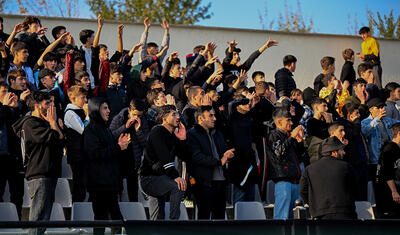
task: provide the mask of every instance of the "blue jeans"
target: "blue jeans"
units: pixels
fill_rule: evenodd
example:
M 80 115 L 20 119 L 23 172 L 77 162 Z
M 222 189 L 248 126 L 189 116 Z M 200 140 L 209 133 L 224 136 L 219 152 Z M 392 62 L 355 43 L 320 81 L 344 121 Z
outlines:
M 280 181 L 275 184 L 275 194 L 274 215 L 274 219 L 286 219 L 293 218 L 293 209 L 295 205 L 295 201 L 300 198 L 299 197 L 298 192 L 299 185 L 297 184 L 289 183 L 291 182 Z
M 174 180 L 169 177 L 165 175 L 159 176 L 141 176 L 140 181 L 140 186 L 142 190 L 149 198 L 149 209 L 150 219 L 153 220 L 161 219 L 161 220 L 165 219 L 165 203 L 168 193 L 170 193 L 170 213 L 169 218 L 172 220 L 178 220 L 180 216 L 180 205 L 185 191 L 180 191 L 177 184 Z
M 234 206 L 236 202 L 245 201 L 255 201 L 255 186 L 257 185 L 248 183 L 243 186 L 244 187 L 239 187 L 235 185 L 233 185 L 233 204 Z
M 57 178 L 39 178 L 27 181 L 29 193 L 32 200 L 32 203 L 29 214 L 29 221 L 36 221 L 49 220 L 51 214 L 52 206 L 55 200 L 55 191 L 57 183 Z M 29 230 L 29 234 L 32 235 L 40 234 L 44 234 L 46 228 L 34 228 Z

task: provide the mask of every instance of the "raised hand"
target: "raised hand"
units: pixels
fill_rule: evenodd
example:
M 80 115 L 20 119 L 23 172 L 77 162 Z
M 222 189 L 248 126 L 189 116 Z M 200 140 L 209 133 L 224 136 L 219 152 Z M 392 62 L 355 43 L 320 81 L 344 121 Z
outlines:
M 209 58 L 209 59 L 206 63 L 205 65 L 206 67 L 211 65 L 215 63 L 218 59 L 218 56 L 213 56 L 215 57 Z
M 167 100 L 166 104 L 169 105 L 177 106 L 176 105 L 176 104 L 174 96 L 173 96 L 169 94 L 167 95 L 166 96 L 166 100 Z
M 104 20 L 102 14 L 99 14 L 98 17 L 98 26 L 101 27 L 103 26 L 104 22 Z
M 174 133 L 176 137 L 180 140 L 185 140 L 186 138 L 186 129 L 184 125 L 180 122 L 179 123 L 179 124 L 177 128 L 175 129 Z
M 169 57 L 169 61 L 172 62 L 172 60 L 178 58 L 178 52 L 176 51 L 172 53 L 171 54 Z
M 130 134 L 121 134 L 118 140 L 118 145 L 120 146 L 121 150 L 126 150 L 128 146 L 131 141 L 131 139 Z
M 134 121 L 134 127 L 136 132 L 138 132 L 141 126 L 141 119 L 137 116 L 135 116 L 134 119 L 135 123 Z
M 23 31 L 24 27 L 23 23 L 19 23 L 15 25 L 13 31 L 16 35 L 18 33 L 22 31 Z
M 122 37 L 123 33 L 124 26 L 125 25 L 122 24 L 118 25 L 117 29 L 118 35 L 118 36 Z
M 264 45 L 268 48 L 273 46 L 277 46 L 279 42 L 276 40 L 274 40 L 268 39 L 267 43 Z
M 25 101 L 26 101 L 26 99 L 31 93 L 29 89 L 28 89 L 24 91 L 20 94 L 20 100 Z
M 246 70 L 241 69 L 243 70 L 240 71 L 240 75 L 236 75 L 237 77 L 240 81 L 240 83 L 244 82 L 248 78 Z
M 168 48 L 168 46 L 165 46 L 157 55 L 156 53 L 156 57 L 159 58 L 164 55 L 166 51 Z
M 44 116 L 44 119 L 51 124 L 53 124 L 57 122 L 57 118 L 56 109 L 54 105 L 55 104 L 51 104 L 47 109 L 46 116 Z
M 48 28 L 44 27 L 39 27 L 41 28 L 38 28 L 36 32 L 38 34 L 36 35 L 43 36 L 45 34 Z
M 161 24 L 162 28 L 164 28 L 165 31 L 169 31 L 170 26 L 169 25 L 169 24 L 165 18 L 164 18 Z
M 151 24 L 151 22 L 149 18 L 150 17 L 146 17 L 144 20 L 144 24 L 146 29 L 150 28 Z
M 230 48 L 233 48 L 237 46 L 238 44 L 238 42 L 237 42 L 235 40 L 228 42 L 227 40 L 227 44 L 228 44 Z

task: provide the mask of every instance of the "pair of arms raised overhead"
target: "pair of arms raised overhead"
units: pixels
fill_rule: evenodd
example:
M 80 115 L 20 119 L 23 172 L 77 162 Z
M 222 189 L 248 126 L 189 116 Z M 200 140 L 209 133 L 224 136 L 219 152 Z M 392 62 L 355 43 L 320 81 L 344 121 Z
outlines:
M 152 52 L 148 50 L 147 42 L 148 32 L 151 25 L 150 19 L 147 16 L 144 22 L 145 29 L 142 34 L 140 42 L 141 43 L 143 44 L 142 49 L 141 47 L 139 62 L 140 64 L 149 54 L 153 56 L 159 52 L 155 52 L 155 54 L 151 54 Z M 162 26 L 164 30 L 164 34 L 163 39 L 161 45 L 160 51 L 164 49 L 165 47 L 169 47 L 170 36 L 169 33 L 169 25 L 166 19 L 163 19 L 161 26 Z M 166 53 L 161 57 L 159 58 L 160 62 L 162 62 Z

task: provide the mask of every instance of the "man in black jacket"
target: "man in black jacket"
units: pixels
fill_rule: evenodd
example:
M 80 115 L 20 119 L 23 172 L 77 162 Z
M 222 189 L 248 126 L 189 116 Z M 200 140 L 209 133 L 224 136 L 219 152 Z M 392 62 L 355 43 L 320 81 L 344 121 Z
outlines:
M 344 150 L 345 146 L 340 140 L 335 137 L 329 137 L 322 142 L 322 149 L 321 153 L 322 159 L 307 167 L 303 173 L 300 182 L 299 193 L 305 203 L 308 203 L 310 207 L 310 213 L 313 218 L 324 219 L 356 219 L 357 217 L 355 210 L 355 202 L 354 198 L 355 180 L 353 170 L 349 164 L 342 160 L 345 153 Z
M 49 220 L 53 203 L 55 199 L 55 190 L 58 178 L 61 174 L 62 143 L 63 135 L 58 126 L 57 121 L 56 109 L 52 103 L 49 94 L 45 92 L 37 91 L 31 95 L 31 103 L 32 116 L 26 116 L 18 120 L 13 126 L 14 132 L 21 138 L 21 142 L 23 149 L 24 165 L 26 169 L 25 176 L 28 181 L 28 188 L 32 201 L 29 216 L 29 221 Z M 45 228 L 36 228 L 31 230 L 32 234 L 44 234 Z
M 308 159 L 303 143 L 304 132 L 300 125 L 292 130 L 291 114 L 284 108 L 277 108 L 273 114 L 273 119 L 277 129 L 272 130 L 268 136 L 267 145 L 268 164 L 271 178 L 275 183 L 275 196 L 274 219 L 284 219 L 293 218 L 292 210 L 294 207 L 294 202 L 299 198 L 298 191 L 298 184 L 301 174 L 300 166 L 299 165 L 300 161 L 307 163 Z
M 225 215 L 226 197 L 226 185 L 225 164 L 234 156 L 233 149 L 228 149 L 227 145 L 221 132 L 214 128 L 216 121 L 215 112 L 211 106 L 201 106 L 195 111 L 195 116 L 197 124 L 188 132 L 188 145 L 191 151 L 191 157 L 190 171 L 196 181 L 194 188 L 194 192 L 198 208 L 198 219 L 210 219 L 210 214 L 212 219 L 224 219 Z
M 343 84 L 346 81 L 348 81 L 350 85 L 349 84 L 350 91 L 349 89 L 350 94 L 353 94 L 352 88 L 356 78 L 356 73 L 353 66 L 354 64 L 354 52 L 352 49 L 348 48 L 342 52 L 343 59 L 344 57 L 345 62 L 343 65 L 340 76 L 340 80 Z
M 294 79 L 293 78 L 293 72 L 295 72 L 296 68 L 296 64 L 297 60 L 295 56 L 291 55 L 287 55 L 283 58 L 283 62 L 284 68 L 279 69 L 275 74 L 275 79 L 276 93 L 277 99 L 278 99 L 283 96 L 290 97 L 291 93 L 292 90 L 296 89 L 296 84 Z
M 398 183 L 400 179 L 400 124 L 396 123 L 391 126 L 391 130 L 393 135 L 392 141 L 385 143 L 382 148 L 380 153 L 378 165 L 377 182 L 375 189 L 375 193 L 377 205 L 377 210 L 380 217 L 385 218 L 397 219 L 400 218 L 400 197 L 399 192 L 400 188 Z
M 178 172 L 174 166 L 175 156 L 185 156 L 185 152 L 186 145 L 184 141 L 186 140 L 186 131 L 184 126 L 180 121 L 179 115 L 174 105 L 166 105 L 161 107 L 158 114 L 158 118 L 162 124 L 154 127 L 150 132 L 145 150 L 144 158 L 140 170 L 140 184 L 143 192 L 149 196 L 149 202 L 150 220 L 165 219 L 165 201 L 168 194 L 170 195 L 170 214 L 169 218 L 175 220 L 179 219 L 180 215 L 180 205 L 182 197 L 187 186 L 185 180 L 179 176 Z

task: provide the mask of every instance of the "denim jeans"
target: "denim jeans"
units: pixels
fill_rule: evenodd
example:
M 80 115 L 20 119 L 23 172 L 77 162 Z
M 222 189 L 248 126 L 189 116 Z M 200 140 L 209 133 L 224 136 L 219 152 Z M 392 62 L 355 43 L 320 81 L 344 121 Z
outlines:
M 29 193 L 32 200 L 32 204 L 30 209 L 29 218 L 30 221 L 36 221 L 49 220 L 50 218 L 53 203 L 55 199 L 55 191 L 57 183 L 57 178 L 39 178 L 27 181 Z M 44 234 L 46 228 L 34 228 L 29 230 L 29 234 L 32 235 L 40 234 Z
M 239 187 L 235 185 L 233 185 L 233 204 L 234 206 L 236 202 L 245 201 L 255 201 L 255 188 L 256 186 L 257 185 L 248 183 L 243 186 L 244 187 Z
M 299 197 L 298 190 L 300 185 L 291 183 L 290 182 L 280 181 L 275 184 L 275 194 L 274 215 L 274 219 L 286 219 L 293 218 L 293 209 L 295 205 L 295 201 L 300 198 Z
M 165 175 L 159 176 L 141 176 L 140 181 L 140 185 L 142 190 L 149 198 L 149 211 L 151 220 L 161 219 L 165 219 L 165 203 L 167 195 L 170 194 L 170 213 L 169 218 L 172 220 L 178 220 L 180 216 L 180 206 L 181 202 L 184 192 L 179 190 L 177 184 L 174 180 L 169 177 Z

